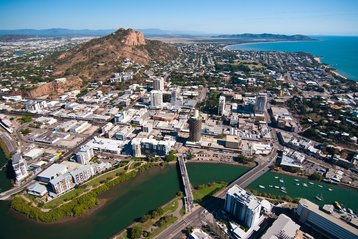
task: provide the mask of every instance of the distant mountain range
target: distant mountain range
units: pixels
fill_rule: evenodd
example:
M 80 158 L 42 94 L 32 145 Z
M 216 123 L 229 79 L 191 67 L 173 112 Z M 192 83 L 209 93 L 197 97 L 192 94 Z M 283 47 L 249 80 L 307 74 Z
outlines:
M 241 40 L 267 40 L 283 40 L 287 41 L 291 40 L 295 41 L 308 40 L 314 40 L 308 36 L 302 35 L 293 35 L 271 34 L 270 33 L 256 34 L 247 33 L 241 34 L 227 34 L 221 35 L 209 34 L 200 32 L 186 31 L 181 31 L 165 30 L 154 28 L 150 28 L 148 29 L 135 29 L 141 32 L 147 37 L 162 37 L 183 38 L 204 37 L 208 37 L 216 39 L 221 39 L 226 38 Z M 100 29 L 96 30 L 84 29 L 75 30 L 77 29 L 53 28 L 49 29 L 26 29 L 4 30 L 0 30 L 0 39 L 14 39 L 32 37 L 64 37 L 87 36 L 103 36 L 107 35 L 116 31 L 116 29 Z
M 52 28 L 50 29 L 26 29 L 4 30 L 0 30 L 0 35 L 15 35 L 28 36 L 49 37 L 70 36 L 103 36 L 111 33 L 115 31 L 114 29 L 106 29 L 94 30 L 84 29 L 78 30 L 72 29 L 56 28 Z

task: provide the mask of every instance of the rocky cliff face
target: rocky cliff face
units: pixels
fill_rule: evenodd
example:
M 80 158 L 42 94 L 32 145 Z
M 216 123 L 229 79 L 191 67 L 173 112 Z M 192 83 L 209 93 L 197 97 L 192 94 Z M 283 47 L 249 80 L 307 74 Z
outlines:
M 43 61 L 43 65 L 52 65 L 54 69 L 53 77 L 65 77 L 68 79 L 66 84 L 50 83 L 40 87 L 30 92 L 25 92 L 25 95 L 29 95 L 36 97 L 43 95 L 49 95 L 52 93 L 65 91 L 82 81 L 103 80 L 107 80 L 114 71 L 117 66 L 125 59 L 129 59 L 140 64 L 146 65 L 153 61 L 165 62 L 174 59 L 178 53 L 176 47 L 157 41 L 149 40 L 145 39 L 143 33 L 130 29 L 125 29 L 121 28 L 115 32 L 104 37 L 94 39 L 79 45 L 74 48 L 64 52 L 58 53 Z
M 78 77 L 72 77 L 64 83 L 58 82 L 53 81 L 39 86 L 36 88 L 30 91 L 22 92 L 23 97 L 35 98 L 43 96 L 49 96 L 49 98 L 54 98 L 59 95 L 64 93 L 70 89 L 73 90 L 80 89 L 81 83 L 82 85 L 82 80 Z
M 123 41 L 124 45 L 130 46 L 134 46 L 145 45 L 146 43 L 144 38 L 144 34 L 140 32 L 137 32 L 131 29 L 129 29 L 127 36 L 124 37 Z

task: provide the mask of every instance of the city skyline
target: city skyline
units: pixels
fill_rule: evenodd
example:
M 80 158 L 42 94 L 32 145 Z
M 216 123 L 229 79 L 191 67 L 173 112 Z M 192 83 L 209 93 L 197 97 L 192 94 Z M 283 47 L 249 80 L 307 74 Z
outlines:
M 116 29 L 121 27 L 139 29 L 156 28 L 166 30 L 182 32 L 193 34 L 207 34 L 262 33 L 266 32 L 284 34 L 329 35 L 358 35 L 356 24 L 358 20 L 357 12 L 358 8 L 358 2 L 350 0 L 340 1 L 333 0 L 325 1 L 316 1 L 284 2 L 275 0 L 268 3 L 260 0 L 252 1 L 232 1 L 228 0 L 220 3 L 212 1 L 197 1 L 193 3 L 188 1 L 176 1 L 168 3 L 160 0 L 149 3 L 144 1 L 128 2 L 120 2 L 109 0 L 99 2 L 94 0 L 88 1 L 61 1 L 41 2 L 29 0 L 12 1 L 2 0 L 0 4 L 0 29 L 38 29 L 57 28 L 80 29 Z

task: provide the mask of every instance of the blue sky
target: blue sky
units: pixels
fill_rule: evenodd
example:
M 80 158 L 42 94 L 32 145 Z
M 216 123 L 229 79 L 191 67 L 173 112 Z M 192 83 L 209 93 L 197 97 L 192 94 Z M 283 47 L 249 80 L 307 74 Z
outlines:
M 358 35 L 358 0 L 219 0 L 215 1 L 211 0 L 0 0 L 0 29 L 19 29 L 25 28 L 42 29 L 55 27 L 77 29 L 114 29 L 122 27 L 141 28 L 157 28 L 169 30 L 211 33 L 219 34 L 224 33 L 242 33 L 246 32 L 259 33 L 267 32 L 274 33 L 292 34 L 296 33 L 312 35 Z

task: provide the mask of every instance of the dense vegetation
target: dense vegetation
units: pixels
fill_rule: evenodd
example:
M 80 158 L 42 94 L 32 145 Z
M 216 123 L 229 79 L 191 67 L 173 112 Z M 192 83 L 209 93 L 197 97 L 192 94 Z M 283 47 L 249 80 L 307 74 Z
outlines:
M 251 162 L 254 162 L 254 158 L 250 158 L 245 156 L 246 155 L 240 155 L 235 157 L 232 159 L 236 162 L 242 163 L 243 164 L 247 164 Z
M 164 161 L 168 162 L 175 161 L 177 158 L 176 154 L 175 156 L 175 151 L 173 150 L 172 149 L 168 155 L 166 155 L 166 156 L 164 160 Z
M 20 118 L 19 121 L 21 124 L 28 123 L 32 121 L 32 117 L 30 116 L 24 116 Z
M 316 173 L 311 174 L 308 178 L 311 180 L 321 181 L 323 178 L 323 176 L 318 173 L 314 172 Z
M 218 112 L 219 96 L 217 92 L 218 91 L 210 91 L 210 92 L 203 105 L 203 108 L 201 110 L 206 113 L 213 114 L 217 114 Z

